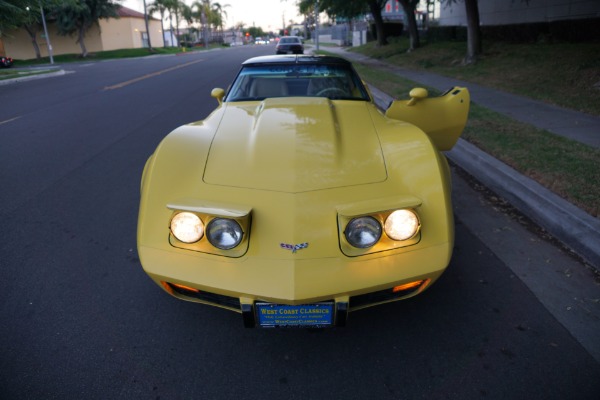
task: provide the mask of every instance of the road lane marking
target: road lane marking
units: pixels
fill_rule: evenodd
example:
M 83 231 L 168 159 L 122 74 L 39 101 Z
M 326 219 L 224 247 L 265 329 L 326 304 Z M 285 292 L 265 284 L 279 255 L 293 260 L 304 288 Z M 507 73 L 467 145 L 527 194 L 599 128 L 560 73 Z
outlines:
M 20 116 L 16 116 L 18 117 L 14 117 L 14 118 L 3 121 L 0 121 L 0 125 L 11 122 L 12 121 L 16 120 L 22 117 Z
M 195 64 L 205 60 L 197 60 L 183 64 L 182 64 L 169 68 L 135 78 L 128 81 L 123 82 L 113 85 L 104 87 L 103 91 L 104 90 L 112 90 L 121 88 L 140 81 L 147 79 L 169 72 Z

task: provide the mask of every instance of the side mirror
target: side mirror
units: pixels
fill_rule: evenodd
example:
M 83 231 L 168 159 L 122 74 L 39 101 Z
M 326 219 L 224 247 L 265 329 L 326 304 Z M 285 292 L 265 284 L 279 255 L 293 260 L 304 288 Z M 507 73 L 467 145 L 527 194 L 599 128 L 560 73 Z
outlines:
M 422 88 L 415 88 L 410 91 L 409 96 L 412 98 L 408 101 L 407 106 L 411 106 L 415 105 L 418 101 L 424 99 L 428 97 L 428 92 L 426 89 Z
M 211 96 L 217 100 L 220 106 L 222 104 L 225 93 L 224 89 L 220 88 L 216 88 L 211 91 Z

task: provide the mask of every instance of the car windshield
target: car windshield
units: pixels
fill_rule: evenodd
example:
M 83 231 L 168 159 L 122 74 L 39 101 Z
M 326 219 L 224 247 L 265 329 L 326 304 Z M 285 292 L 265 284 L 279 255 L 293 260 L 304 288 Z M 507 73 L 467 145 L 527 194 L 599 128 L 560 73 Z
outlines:
M 349 66 L 336 64 L 287 64 L 275 63 L 271 65 L 244 66 L 233 83 L 224 101 L 250 101 L 263 100 L 268 97 L 324 97 L 337 100 L 359 100 L 366 101 L 370 100 L 368 93 L 357 75 Z
M 288 38 L 281 38 L 280 43 L 285 44 L 301 43 L 299 38 L 294 38 L 290 37 Z

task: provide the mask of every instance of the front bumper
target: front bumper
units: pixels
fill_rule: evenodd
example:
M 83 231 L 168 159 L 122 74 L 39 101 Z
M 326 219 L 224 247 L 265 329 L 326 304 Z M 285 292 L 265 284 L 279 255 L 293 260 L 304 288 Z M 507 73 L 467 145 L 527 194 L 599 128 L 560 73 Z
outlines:
M 261 326 L 257 313 L 257 304 L 264 303 L 293 307 L 328 302 L 333 304 L 333 315 L 330 326 L 344 326 L 349 312 L 388 302 L 405 299 L 421 293 L 440 277 L 448 264 L 450 256 L 450 244 L 445 244 L 383 257 L 307 259 L 300 260 L 251 258 L 234 260 L 221 257 L 209 257 L 193 252 L 140 247 L 140 254 L 145 271 L 157 284 L 170 294 L 180 299 L 211 305 L 241 313 L 246 327 Z
M 303 48 L 299 46 L 294 46 L 296 47 L 289 47 L 277 48 L 276 50 L 277 54 L 303 54 L 304 50 Z
M 244 326 L 248 328 L 261 327 L 307 327 L 311 328 L 344 327 L 348 318 L 348 313 L 366 307 L 411 297 L 421 292 L 431 283 L 430 279 L 416 280 L 408 284 L 396 286 L 392 288 L 355 296 L 343 296 L 327 302 L 315 303 L 321 305 L 325 304 L 329 306 L 333 315 L 329 318 L 304 321 L 297 319 L 287 319 L 280 322 L 273 320 L 264 320 L 260 315 L 262 308 L 271 303 L 256 302 L 250 299 L 241 299 L 198 290 L 190 287 L 166 282 L 161 282 L 164 289 L 172 295 L 184 300 L 197 301 L 207 304 L 224 308 L 241 313 Z M 295 307 L 311 307 L 316 304 L 306 304 Z M 279 317 L 285 317 L 280 310 Z M 283 305 L 274 305 L 278 307 Z

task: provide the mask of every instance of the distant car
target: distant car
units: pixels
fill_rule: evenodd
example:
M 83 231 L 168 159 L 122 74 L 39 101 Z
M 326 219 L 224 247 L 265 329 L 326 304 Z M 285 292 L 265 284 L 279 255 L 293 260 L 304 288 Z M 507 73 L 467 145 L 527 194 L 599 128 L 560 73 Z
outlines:
M 6 68 L 11 67 L 13 63 L 13 59 L 9 57 L 2 56 L 1 58 L 0 56 L 0 67 Z
M 454 241 L 454 228 L 449 167 L 443 152 L 452 148 L 463 130 L 469 109 L 469 91 L 456 86 L 440 97 L 428 98 L 426 89 L 412 89 L 409 100 L 394 100 L 385 114 L 380 111 L 349 61 L 337 57 L 298 55 L 278 56 L 274 55 L 246 60 L 227 93 L 218 87 L 210 93 L 220 104 L 206 119 L 185 125 L 167 135 L 147 161 L 142 174 L 137 236 L 138 253 L 145 272 L 162 289 L 178 299 L 211 305 L 239 313 L 246 327 L 321 327 L 343 326 L 350 312 L 419 295 L 441 277 L 451 258 Z
M 304 54 L 304 46 L 302 41 L 300 37 L 294 36 L 285 36 L 281 37 L 276 47 L 276 54 L 290 54 L 288 53 L 297 54 Z

